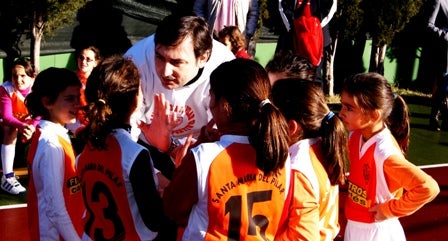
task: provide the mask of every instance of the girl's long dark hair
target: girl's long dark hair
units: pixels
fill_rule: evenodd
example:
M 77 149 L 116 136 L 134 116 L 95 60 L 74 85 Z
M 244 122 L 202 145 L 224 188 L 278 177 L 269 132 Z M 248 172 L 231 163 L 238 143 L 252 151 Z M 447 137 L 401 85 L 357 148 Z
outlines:
M 385 77 L 377 73 L 360 73 L 346 79 L 342 91 L 354 97 L 355 100 L 364 111 L 368 111 L 381 110 L 383 113 L 383 119 L 402 150 L 403 154 L 406 154 L 409 144 L 410 129 L 409 112 L 406 103 L 402 97 L 393 93 L 391 86 Z
M 337 115 L 330 111 L 326 101 L 325 96 L 320 85 L 315 82 L 301 79 L 290 78 L 276 81 L 272 89 L 272 97 L 275 104 L 281 111 L 287 120 L 295 120 L 300 126 L 302 131 L 293 142 L 303 139 L 321 137 L 321 154 L 324 158 L 320 160 L 328 175 L 332 185 L 341 184 L 345 184 L 345 167 L 347 138 L 347 134 L 344 125 Z
M 286 121 L 280 111 L 272 104 L 266 101 L 270 95 L 270 84 L 268 76 L 266 72 L 262 66 L 253 60 L 241 59 L 235 59 L 231 61 L 223 63 L 213 71 L 210 78 L 211 90 L 214 94 L 215 100 L 217 102 L 222 99 L 228 103 L 228 114 L 232 122 L 239 123 L 245 123 L 248 128 L 249 138 L 250 143 L 256 151 L 257 167 L 266 174 L 274 173 L 279 169 L 283 167 L 288 156 L 289 139 L 288 134 L 288 126 Z

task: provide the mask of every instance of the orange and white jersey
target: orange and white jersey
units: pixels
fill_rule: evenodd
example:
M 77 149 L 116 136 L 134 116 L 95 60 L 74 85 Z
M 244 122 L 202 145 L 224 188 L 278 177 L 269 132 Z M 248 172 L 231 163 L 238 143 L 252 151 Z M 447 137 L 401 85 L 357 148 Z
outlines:
M 403 157 L 398 145 L 389 130 L 387 128 L 372 137 L 364 143 L 361 133 L 357 131 L 350 133 L 348 145 L 350 165 L 350 174 L 348 180 L 348 197 L 345 206 L 346 217 L 351 220 L 360 222 L 371 223 L 375 222 L 374 213 L 368 211 L 369 208 L 377 204 L 383 203 L 396 197 L 389 190 L 384 173 L 383 167 L 386 159 L 393 155 Z
M 339 232 L 340 228 L 338 220 L 339 210 L 339 187 L 336 185 L 331 185 L 328 175 L 319 158 L 323 158 L 319 152 L 320 148 L 320 140 L 317 138 L 307 139 L 301 140 L 290 146 L 290 153 L 292 165 L 292 169 L 301 173 L 306 179 L 305 183 L 302 179 L 295 180 L 295 184 L 305 189 L 306 187 L 311 185 L 312 190 L 318 205 L 319 220 L 318 221 L 318 227 L 320 235 L 320 240 L 325 241 L 333 240 Z M 313 215 L 306 214 L 308 215 L 304 215 L 300 221 L 303 224 L 297 224 L 299 229 L 308 229 L 308 232 L 299 231 L 301 234 L 314 232 L 310 228 L 310 223 L 313 223 Z M 314 240 L 314 237 L 301 237 L 307 240 Z M 294 199 L 304 199 L 303 194 Z
M 358 130 L 350 133 L 348 145 L 349 149 L 350 171 L 348 186 L 348 195 L 345 205 L 345 212 L 348 220 L 343 239 L 347 241 L 356 240 L 405 240 L 403 229 L 398 218 L 412 214 L 424 205 L 434 199 L 440 190 L 436 181 L 418 167 L 406 160 L 389 129 L 385 128 L 364 142 L 362 135 Z M 370 212 L 368 209 L 375 206 L 386 220 L 375 220 L 375 212 Z
M 192 207 L 187 226 L 183 235 L 183 240 L 273 240 L 281 221 L 285 200 L 288 195 L 290 179 L 290 160 L 287 160 L 284 167 L 278 171 L 277 175 L 266 175 L 256 167 L 256 156 L 255 151 L 249 143 L 247 136 L 224 135 L 218 142 L 201 144 L 191 150 L 195 158 L 197 172 L 198 202 Z
M 143 147 L 132 140 L 130 135 L 125 129 L 114 129 L 113 134 L 109 135 L 106 139 L 107 150 L 98 150 L 90 148 L 87 145 L 82 152 L 77 158 L 77 167 L 83 189 L 83 194 L 87 209 L 86 215 L 83 217 L 85 222 L 83 240 L 130 240 L 134 241 L 143 240 L 152 240 L 157 236 L 157 232 L 152 231 L 146 227 L 138 208 L 130 179 L 131 174 L 131 170 L 136 159 L 140 152 L 146 151 Z M 149 172 L 155 173 L 151 169 Z
M 31 143 L 27 158 L 28 162 L 30 177 L 30 184 L 28 190 L 28 220 L 31 240 L 75 240 L 79 240 L 82 233 L 82 216 L 85 209 L 81 191 L 81 186 L 75 168 L 75 159 L 74 152 L 67 134 L 67 130 L 58 124 L 45 120 L 41 120 Z

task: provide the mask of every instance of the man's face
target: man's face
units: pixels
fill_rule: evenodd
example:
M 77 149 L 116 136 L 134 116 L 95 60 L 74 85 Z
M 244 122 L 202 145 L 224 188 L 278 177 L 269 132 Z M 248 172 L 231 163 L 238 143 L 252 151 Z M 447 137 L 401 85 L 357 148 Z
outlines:
M 155 61 L 156 71 L 164 87 L 168 89 L 175 89 L 184 86 L 185 84 L 196 76 L 200 68 L 204 66 L 208 58 L 208 53 L 205 54 L 196 59 L 194 52 L 193 43 L 191 37 L 187 37 L 178 45 L 173 47 L 157 44 L 155 50 Z

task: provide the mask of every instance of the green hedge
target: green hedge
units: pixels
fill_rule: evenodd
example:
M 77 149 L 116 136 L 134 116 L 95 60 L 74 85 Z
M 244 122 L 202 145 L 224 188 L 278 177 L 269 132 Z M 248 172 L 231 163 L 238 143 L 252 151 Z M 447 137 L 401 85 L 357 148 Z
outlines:
M 43 70 L 49 67 L 63 67 L 74 70 L 76 68 L 76 64 L 73 57 L 73 53 L 63 53 L 51 55 L 41 56 L 40 62 L 41 70 Z M 264 67 L 273 56 L 275 51 L 276 43 L 274 42 L 261 42 L 256 44 L 256 51 L 255 60 L 259 62 Z M 384 75 L 390 82 L 394 82 L 396 75 L 396 69 L 397 65 L 395 60 L 391 61 L 392 60 L 386 58 L 384 65 L 385 69 Z M 367 41 L 364 53 L 364 66 L 368 69 L 370 55 L 371 41 Z M 0 81 L 4 79 L 3 60 L 4 59 L 0 59 Z M 413 80 L 417 79 L 418 61 L 418 57 L 414 66 L 414 71 L 412 79 Z

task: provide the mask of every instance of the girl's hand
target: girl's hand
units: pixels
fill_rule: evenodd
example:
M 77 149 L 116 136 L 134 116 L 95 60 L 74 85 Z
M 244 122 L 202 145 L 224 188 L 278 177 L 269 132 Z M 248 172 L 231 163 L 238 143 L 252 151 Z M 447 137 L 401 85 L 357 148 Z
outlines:
M 30 140 L 32 137 L 35 131 L 35 129 L 34 125 L 28 124 L 24 124 L 24 125 L 21 131 L 22 133 L 22 142 L 24 143 Z
M 174 159 L 174 163 L 176 168 L 180 166 L 182 162 L 182 160 L 185 156 L 189 148 L 193 143 L 193 141 L 192 134 L 189 134 L 185 142 L 185 144 L 179 146 L 175 149 L 173 151 L 171 154 L 171 155 Z
M 220 137 L 220 135 L 218 129 L 214 128 L 215 123 L 213 119 L 209 121 L 207 125 L 203 126 L 201 129 L 200 135 L 199 135 L 197 143 L 211 142 L 218 141 Z
M 374 206 L 370 208 L 369 207 L 369 212 L 375 213 L 374 214 L 374 219 L 377 221 L 382 221 L 387 219 L 387 217 L 381 212 L 380 205 L 376 205 Z

